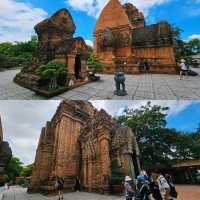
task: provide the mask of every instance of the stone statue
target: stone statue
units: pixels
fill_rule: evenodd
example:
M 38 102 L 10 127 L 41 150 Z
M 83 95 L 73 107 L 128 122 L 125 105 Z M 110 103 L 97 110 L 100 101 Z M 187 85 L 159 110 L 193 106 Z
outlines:
M 116 89 L 114 93 L 114 94 L 118 96 L 126 96 L 127 94 L 127 92 L 125 88 L 125 81 L 126 79 L 123 71 L 121 69 L 115 74 L 114 81 L 115 79 Z M 122 85 L 122 90 L 121 88 Z

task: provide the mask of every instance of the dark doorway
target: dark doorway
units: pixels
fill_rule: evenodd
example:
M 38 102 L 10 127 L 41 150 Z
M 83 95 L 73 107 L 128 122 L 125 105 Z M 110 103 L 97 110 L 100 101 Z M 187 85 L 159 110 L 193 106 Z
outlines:
M 75 58 L 75 77 L 76 79 L 80 79 L 81 77 L 81 58 L 80 54 L 77 54 Z

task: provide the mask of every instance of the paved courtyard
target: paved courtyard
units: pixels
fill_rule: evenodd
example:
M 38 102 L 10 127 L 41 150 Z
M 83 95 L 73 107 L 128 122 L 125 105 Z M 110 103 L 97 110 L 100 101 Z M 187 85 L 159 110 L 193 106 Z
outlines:
M 58 198 L 54 197 L 49 197 L 43 196 L 39 194 L 31 194 L 31 195 L 26 193 L 26 189 L 22 188 L 18 186 L 14 186 L 16 187 L 11 187 L 10 190 L 5 192 L 3 198 L 3 200 L 55 200 Z M 124 200 L 124 198 L 123 197 L 113 196 L 109 196 L 96 194 L 80 192 L 75 192 L 77 193 L 68 193 L 64 195 L 64 200 L 110 200 Z M 182 185 L 184 186 L 177 186 L 177 190 L 179 194 L 179 196 L 177 200 L 199 200 L 200 194 L 200 186 L 186 186 Z
M 114 80 L 113 79 L 113 75 L 101 75 L 101 82 L 90 83 L 80 87 L 71 90 L 51 99 L 62 99 L 85 100 L 115 99 L 117 100 L 121 99 L 132 100 L 141 100 L 145 99 L 154 100 L 191 100 L 200 99 L 200 76 L 195 77 L 191 77 L 187 80 L 179 80 L 179 75 L 170 75 L 148 74 L 141 75 L 126 75 L 126 87 L 128 95 L 124 97 L 119 97 L 114 95 L 113 92 L 115 88 Z M 20 70 L 11 70 L 0 72 L 0 99 L 3 100 L 11 99 L 24 100 L 34 100 L 45 99 L 31 91 L 23 88 L 17 85 L 12 81 L 14 77 L 19 71 Z M 200 69 L 196 69 L 194 70 L 200 73 Z
M 16 186 L 17 187 L 13 187 L 8 191 L 4 193 L 3 200 L 57 200 L 57 198 L 55 197 L 49 197 L 43 196 L 39 194 L 28 194 L 26 193 L 26 189 Z M 120 197 L 110 196 L 96 194 L 81 192 L 77 192 L 75 193 L 68 193 L 64 195 L 64 200 L 103 200 L 121 200 L 124 198 Z

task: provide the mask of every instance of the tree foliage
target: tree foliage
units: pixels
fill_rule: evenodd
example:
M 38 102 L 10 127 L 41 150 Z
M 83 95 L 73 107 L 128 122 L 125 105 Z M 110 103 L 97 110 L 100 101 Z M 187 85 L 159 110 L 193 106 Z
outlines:
M 29 164 L 31 165 L 28 165 L 24 167 L 23 168 L 20 174 L 20 176 L 27 177 L 31 176 L 32 175 L 33 165 L 34 164 Z
M 16 157 L 12 157 L 5 170 L 5 174 L 6 174 L 8 180 L 6 181 L 10 181 L 14 182 L 16 177 L 20 176 L 20 174 L 23 168 L 22 164 L 23 166 L 23 164 L 20 160 L 20 159 Z
M 32 36 L 31 40 L 26 42 L 8 43 L 10 42 L 1 43 L 0 46 L 0 69 L 5 69 L 9 68 L 18 67 L 25 63 L 30 62 L 34 53 L 36 50 L 38 42 L 37 36 Z
M 192 56 L 200 53 L 200 39 L 197 39 L 197 38 L 186 41 L 185 41 L 181 39 L 181 35 L 183 31 L 183 30 L 178 27 L 174 26 L 173 25 L 172 30 L 173 38 L 177 61 L 180 61 L 181 59 L 185 59 L 187 64 L 194 67 L 197 67 L 198 65 L 199 64 L 194 61 L 193 62 Z
M 102 72 L 102 66 L 97 59 L 94 54 L 93 49 L 90 49 L 89 54 L 88 63 L 87 61 L 88 67 L 90 70 L 95 70 L 97 72 Z
M 166 113 L 169 108 L 156 105 L 151 106 L 151 103 L 146 103 L 148 104 L 138 109 L 128 109 L 123 116 L 118 119 L 120 123 L 128 126 L 132 128 L 133 132 L 136 136 L 140 149 L 142 166 L 145 168 L 153 168 L 157 164 L 165 167 L 169 167 L 178 160 L 187 159 L 200 159 L 200 129 L 195 133 L 191 133 L 193 134 L 179 132 L 174 129 L 170 129 L 166 128 L 167 121 L 166 120 Z
M 36 74 L 40 75 L 43 79 L 48 80 L 47 82 L 49 86 L 49 90 L 54 90 L 58 88 L 58 86 L 64 86 L 66 82 L 67 74 L 67 66 L 63 63 L 57 60 L 53 60 L 49 62 L 45 65 L 41 65 L 36 71 Z

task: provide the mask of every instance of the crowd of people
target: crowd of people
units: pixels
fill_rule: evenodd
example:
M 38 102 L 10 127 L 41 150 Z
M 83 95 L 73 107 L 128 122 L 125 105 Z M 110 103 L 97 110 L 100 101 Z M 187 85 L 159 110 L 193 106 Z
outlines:
M 156 169 L 152 171 L 150 176 L 148 176 L 146 172 L 143 169 L 137 179 L 135 184 L 134 182 L 130 176 L 126 176 L 125 178 L 124 189 L 126 200 L 173 200 L 177 198 L 178 194 L 173 183 L 171 176 L 167 174 L 164 176 L 159 169 Z

